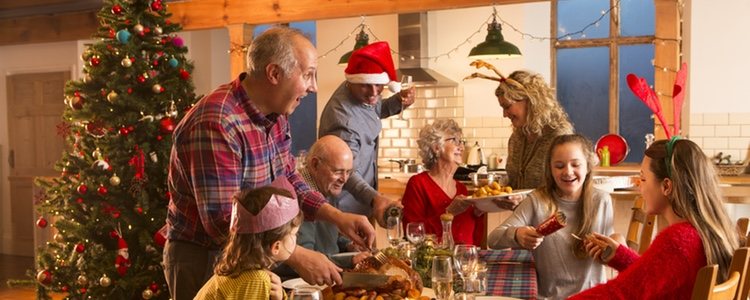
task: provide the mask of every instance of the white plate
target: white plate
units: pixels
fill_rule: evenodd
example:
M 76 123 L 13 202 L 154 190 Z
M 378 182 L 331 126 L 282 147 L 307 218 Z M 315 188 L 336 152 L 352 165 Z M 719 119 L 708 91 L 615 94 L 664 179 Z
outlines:
M 325 288 L 325 286 L 312 285 L 308 283 L 301 278 L 293 278 L 295 279 L 290 279 L 283 282 L 282 281 L 282 286 L 283 288 L 291 290 L 297 287 L 311 287 L 316 288 L 321 290 Z
M 479 209 L 485 212 L 495 212 L 504 210 L 496 205 L 492 200 L 495 199 L 500 199 L 507 198 L 511 196 L 520 195 L 524 195 L 529 193 L 533 191 L 533 189 L 522 189 L 520 190 L 515 190 L 514 192 L 502 195 L 497 195 L 481 197 L 467 197 L 468 200 L 471 200 L 474 205 Z

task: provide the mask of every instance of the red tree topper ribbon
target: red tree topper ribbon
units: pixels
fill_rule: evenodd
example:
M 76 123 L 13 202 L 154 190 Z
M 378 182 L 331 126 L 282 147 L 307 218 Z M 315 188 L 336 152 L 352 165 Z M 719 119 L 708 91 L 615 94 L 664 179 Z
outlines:
M 136 144 L 135 148 L 136 154 L 129 160 L 128 164 L 132 166 L 135 170 L 135 175 L 133 176 L 137 179 L 143 179 L 144 177 L 145 163 L 145 159 L 143 151 Z

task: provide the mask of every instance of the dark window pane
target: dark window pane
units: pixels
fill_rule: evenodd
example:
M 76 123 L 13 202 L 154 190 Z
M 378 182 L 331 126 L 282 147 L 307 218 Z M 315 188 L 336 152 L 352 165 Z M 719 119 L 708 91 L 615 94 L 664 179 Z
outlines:
M 601 136 L 608 133 L 609 115 L 609 51 L 607 47 L 561 49 L 557 50 L 557 93 L 558 99 L 574 124 L 576 132 L 585 135 L 594 142 Z
M 605 0 L 558 0 L 558 20 L 557 37 L 566 40 L 565 35 L 571 33 L 584 29 L 588 25 L 593 23 L 605 12 L 609 10 L 610 2 Z M 589 27 L 584 31 L 585 38 L 579 33 L 569 37 L 572 39 L 593 38 L 605 38 L 609 36 L 609 20 L 610 16 L 608 12 L 598 23 Z
M 621 36 L 643 36 L 654 35 L 655 27 L 655 10 L 654 1 L 648 0 L 620 0 L 621 14 Z
M 653 121 L 651 118 L 652 113 L 641 100 L 634 95 L 627 85 L 626 76 L 631 73 L 643 78 L 652 85 L 654 81 L 654 72 L 651 62 L 654 57 L 654 47 L 651 43 L 642 45 L 626 46 L 619 46 L 620 59 L 619 62 L 619 84 L 620 88 L 619 95 L 619 122 L 620 133 L 626 140 L 630 147 L 630 152 L 626 158 L 625 162 L 641 162 L 645 148 L 645 134 L 653 132 Z

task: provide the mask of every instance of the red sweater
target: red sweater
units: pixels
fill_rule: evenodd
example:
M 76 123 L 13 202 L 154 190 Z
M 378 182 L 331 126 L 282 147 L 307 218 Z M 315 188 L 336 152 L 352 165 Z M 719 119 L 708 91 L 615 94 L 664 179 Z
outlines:
M 620 272 L 617 277 L 607 282 L 573 296 L 568 299 L 690 299 L 698 270 L 708 263 L 698 231 L 689 222 L 682 222 L 670 226 L 663 230 L 655 239 L 652 244 L 640 258 L 636 252 L 623 245 L 619 247 L 609 265 Z
M 447 195 L 429 175 L 427 171 L 411 177 L 407 184 L 402 201 L 404 206 L 403 213 L 403 221 L 404 227 L 411 222 L 423 222 L 425 226 L 425 230 L 427 234 L 435 234 L 439 240 L 442 236 L 442 224 L 440 220 L 440 215 L 444 213 L 454 197 Z M 474 212 L 474 207 L 469 207 L 466 211 L 455 216 L 452 223 L 452 231 L 455 244 L 467 244 L 480 245 L 484 231 L 483 215 L 476 216 Z M 457 195 L 467 195 L 468 193 L 466 186 L 459 182 L 454 180 L 456 185 Z

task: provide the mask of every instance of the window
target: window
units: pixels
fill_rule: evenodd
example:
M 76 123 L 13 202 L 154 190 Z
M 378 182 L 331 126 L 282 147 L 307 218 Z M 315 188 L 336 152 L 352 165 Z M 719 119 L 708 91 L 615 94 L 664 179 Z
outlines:
M 655 7 L 653 1 L 641 0 L 557 0 L 552 2 L 552 17 L 555 21 L 554 34 L 558 39 L 553 48 L 553 84 L 556 84 L 558 99 L 569 115 L 576 131 L 586 136 L 595 142 L 603 135 L 609 133 L 618 133 L 627 140 L 630 150 L 625 162 L 641 162 L 645 148 L 645 134 L 652 133 L 654 128 L 650 110 L 633 95 L 628 88 L 625 78 L 628 73 L 635 73 L 653 84 L 654 74 L 652 63 L 654 56 Z M 578 31 L 590 26 L 582 32 Z

